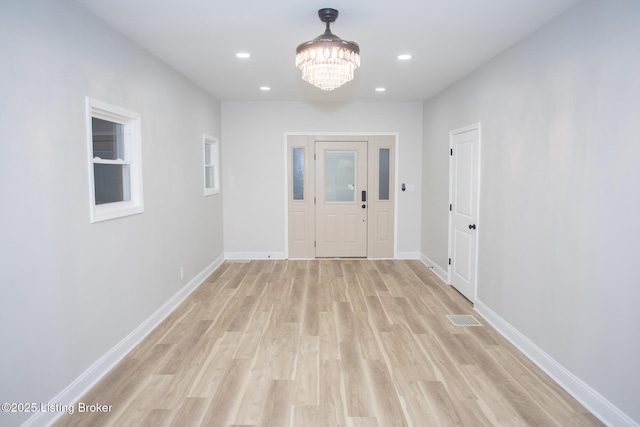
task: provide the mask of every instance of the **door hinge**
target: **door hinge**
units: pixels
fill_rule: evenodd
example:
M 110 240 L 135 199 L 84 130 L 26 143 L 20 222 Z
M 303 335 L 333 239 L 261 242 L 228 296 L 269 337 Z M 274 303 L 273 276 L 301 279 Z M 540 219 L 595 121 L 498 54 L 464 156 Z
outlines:
M 314 206 L 316 203 L 316 197 L 314 197 Z
M 449 207 L 450 207 L 450 211 L 452 211 L 452 204 L 450 204 Z
M 451 262 L 451 258 L 448 259 L 448 264 L 451 265 L 452 261 Z
M 450 152 L 451 157 L 453 154 L 453 150 L 451 147 Z
M 314 249 L 316 246 L 316 241 L 314 241 Z
M 316 159 L 316 153 L 314 153 L 314 162 Z

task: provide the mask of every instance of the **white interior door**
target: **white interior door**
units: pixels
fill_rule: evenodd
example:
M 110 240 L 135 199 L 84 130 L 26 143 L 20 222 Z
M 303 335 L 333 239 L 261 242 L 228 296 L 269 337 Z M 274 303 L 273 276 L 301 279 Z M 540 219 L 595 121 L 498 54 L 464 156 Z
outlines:
M 478 207 L 479 137 L 478 127 L 451 132 L 451 226 L 450 233 L 450 270 L 451 284 L 469 300 L 474 303 L 476 294 L 477 230 Z
M 316 257 L 367 257 L 367 246 L 367 146 L 367 142 L 316 142 Z

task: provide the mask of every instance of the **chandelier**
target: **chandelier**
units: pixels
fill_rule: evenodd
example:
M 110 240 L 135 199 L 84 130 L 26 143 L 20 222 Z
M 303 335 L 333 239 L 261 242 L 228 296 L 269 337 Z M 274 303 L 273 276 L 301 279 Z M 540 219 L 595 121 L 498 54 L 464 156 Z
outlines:
M 359 68 L 360 64 L 359 47 L 357 43 L 343 40 L 330 32 L 330 24 L 338 18 L 338 10 L 330 8 L 319 9 L 318 14 L 321 21 L 326 23 L 326 29 L 324 33 L 313 40 L 300 44 L 296 50 L 296 67 L 302 71 L 302 79 L 323 90 L 330 91 L 339 87 L 353 79 L 355 70 Z

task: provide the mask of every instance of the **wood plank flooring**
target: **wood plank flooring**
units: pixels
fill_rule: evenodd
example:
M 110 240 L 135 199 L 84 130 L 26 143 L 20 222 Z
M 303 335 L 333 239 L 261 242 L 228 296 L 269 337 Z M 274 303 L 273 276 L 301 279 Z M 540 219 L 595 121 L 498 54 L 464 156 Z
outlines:
M 600 422 L 474 313 L 471 304 L 418 261 L 325 260 L 225 262 L 189 298 L 79 401 L 113 406 L 110 413 L 65 414 L 55 426 L 258 426 L 278 427 L 353 426 L 600 426 Z M 444 315 L 448 314 L 473 314 L 484 327 L 453 327 Z

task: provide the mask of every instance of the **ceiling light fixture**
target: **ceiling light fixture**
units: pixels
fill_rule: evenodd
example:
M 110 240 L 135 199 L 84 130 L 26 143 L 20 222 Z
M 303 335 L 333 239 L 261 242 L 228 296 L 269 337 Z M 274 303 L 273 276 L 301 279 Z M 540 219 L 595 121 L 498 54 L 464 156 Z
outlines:
M 338 18 L 338 10 L 330 8 L 319 9 L 318 14 L 321 21 L 326 23 L 326 29 L 324 33 L 313 40 L 300 44 L 296 50 L 296 67 L 302 71 L 302 79 L 323 90 L 330 91 L 335 89 L 352 80 L 356 69 L 360 67 L 360 50 L 357 43 L 343 40 L 330 32 L 330 24 Z
M 382 87 L 379 87 L 375 88 L 375 91 L 378 92 L 385 92 L 386 90 L 386 88 Z
M 250 58 L 251 55 L 248 53 L 242 52 L 240 52 L 236 54 L 236 57 L 241 59 L 245 59 Z
M 409 54 L 400 54 L 402 55 L 398 55 L 397 59 L 402 60 L 408 60 L 412 58 L 413 57 Z

